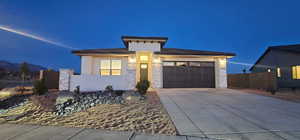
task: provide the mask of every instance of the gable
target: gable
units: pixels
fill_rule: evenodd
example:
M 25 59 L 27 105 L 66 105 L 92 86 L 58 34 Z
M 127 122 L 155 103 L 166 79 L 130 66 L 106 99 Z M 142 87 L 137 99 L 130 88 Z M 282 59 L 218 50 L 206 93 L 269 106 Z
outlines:
M 268 48 L 264 53 L 264 54 L 260 56 L 260 57 L 256 62 L 250 69 L 250 71 L 252 71 L 258 68 L 274 68 L 280 66 L 280 67 L 285 66 L 297 65 L 300 64 L 300 60 L 299 62 L 300 57 L 299 53 L 292 52 L 288 51 L 278 50 L 280 49 L 274 49 Z
M 273 66 L 276 64 L 274 64 L 276 60 L 274 60 L 274 59 L 276 52 L 273 50 L 269 48 L 259 57 L 259 58 L 255 63 L 250 69 L 250 71 L 253 71 L 253 69 L 258 68 L 268 68 Z

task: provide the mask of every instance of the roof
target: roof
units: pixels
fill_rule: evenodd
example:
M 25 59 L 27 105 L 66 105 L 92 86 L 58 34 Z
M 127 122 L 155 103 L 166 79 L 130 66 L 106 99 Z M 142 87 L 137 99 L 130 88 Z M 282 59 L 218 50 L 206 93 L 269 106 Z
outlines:
M 272 46 L 268 48 L 273 49 L 274 49 L 282 51 L 286 51 L 296 53 L 300 53 L 300 44 L 297 44 L 293 45 L 288 45 L 282 46 L 284 45 L 278 46 Z
M 222 52 L 208 51 L 196 50 L 186 49 L 170 48 L 162 48 L 161 52 L 155 52 L 155 54 L 170 55 L 205 55 L 222 56 L 235 56 L 235 54 L 233 53 Z
M 208 51 L 194 50 L 186 49 L 168 48 L 163 48 L 162 47 L 161 52 L 155 52 L 155 54 L 170 55 L 204 55 L 221 56 L 235 56 L 235 54 L 233 53 L 218 52 Z M 133 54 L 136 52 L 130 51 L 129 52 L 127 48 L 113 48 L 111 49 L 94 49 L 82 50 L 78 50 L 72 51 L 72 53 L 77 54 Z
M 125 46 L 128 48 L 128 42 L 133 41 L 156 41 L 160 43 L 161 45 L 161 47 L 163 47 L 167 41 L 169 39 L 166 37 L 147 37 L 143 36 L 145 37 L 137 36 L 122 36 L 121 38 Z
M 129 52 L 127 48 L 110 48 L 108 49 L 94 49 L 80 50 L 76 50 L 72 51 L 72 53 L 77 54 L 132 54 L 135 52 L 130 51 Z
M 268 52 L 272 50 L 283 51 L 293 53 L 300 53 L 300 44 L 296 44 L 292 45 L 288 45 L 272 46 L 268 47 L 267 49 L 259 58 L 255 63 L 250 69 L 251 72 L 252 70 L 254 67 L 254 66 L 258 64 Z

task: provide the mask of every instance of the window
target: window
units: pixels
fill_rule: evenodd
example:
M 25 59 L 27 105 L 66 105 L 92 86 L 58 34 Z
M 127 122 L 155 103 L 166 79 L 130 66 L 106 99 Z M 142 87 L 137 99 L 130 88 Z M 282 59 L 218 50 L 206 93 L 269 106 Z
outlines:
M 163 62 L 163 66 L 175 66 L 175 62 Z
M 100 75 L 106 76 L 109 75 L 121 75 L 121 60 L 101 60 L 100 65 Z
M 189 65 L 195 67 L 200 67 L 200 62 L 190 62 Z
M 176 66 L 187 66 L 187 62 L 176 62 Z
M 277 77 L 280 78 L 281 76 L 281 70 L 278 66 L 277 71 Z
M 111 60 L 111 75 L 121 75 L 121 60 Z
M 110 60 L 101 60 L 101 65 L 100 63 L 101 66 L 100 71 L 100 75 L 110 75 L 110 66 L 111 68 L 110 64 Z
M 292 66 L 292 79 L 300 79 L 300 65 L 296 66 Z

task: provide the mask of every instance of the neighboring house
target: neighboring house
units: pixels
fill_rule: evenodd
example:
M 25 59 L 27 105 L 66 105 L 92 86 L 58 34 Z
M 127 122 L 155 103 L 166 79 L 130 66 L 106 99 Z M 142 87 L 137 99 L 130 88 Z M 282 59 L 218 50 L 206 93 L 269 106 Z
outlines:
M 137 82 L 141 80 L 149 80 L 151 83 L 151 88 L 227 88 L 227 73 L 226 71 L 227 59 L 236 55 L 232 53 L 230 53 L 181 49 L 169 48 L 164 48 L 165 43 L 167 42 L 168 38 L 164 37 L 144 37 L 124 36 L 121 38 L 126 48 L 100 49 L 80 50 L 72 51 L 72 53 L 81 57 L 81 75 L 74 75 L 72 70 L 62 69 L 60 71 L 60 90 L 74 90 L 78 85 L 82 91 L 103 90 L 108 85 L 112 85 L 114 89 L 123 90 L 127 90 L 134 89 Z
M 250 71 L 254 73 L 259 72 L 272 72 L 276 73 L 277 79 L 277 84 L 278 88 L 300 88 L 300 44 L 298 45 L 276 46 L 269 47 L 263 54 L 250 69 Z

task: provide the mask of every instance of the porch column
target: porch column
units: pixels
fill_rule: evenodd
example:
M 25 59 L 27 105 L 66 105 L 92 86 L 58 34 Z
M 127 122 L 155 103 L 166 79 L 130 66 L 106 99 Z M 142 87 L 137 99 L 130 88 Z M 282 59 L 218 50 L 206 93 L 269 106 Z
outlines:
M 59 75 L 59 90 L 61 91 L 65 91 L 65 90 L 69 91 L 70 89 L 70 83 L 71 77 L 74 73 L 74 71 L 69 69 L 60 69 L 59 72 L 60 72 Z
M 226 66 L 227 68 L 227 62 L 226 58 L 216 58 L 215 63 L 215 87 L 218 88 L 227 88 L 227 71 Z

